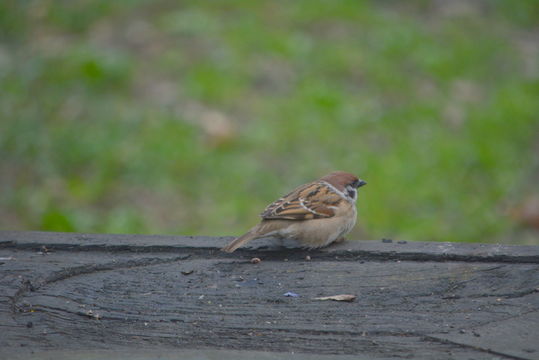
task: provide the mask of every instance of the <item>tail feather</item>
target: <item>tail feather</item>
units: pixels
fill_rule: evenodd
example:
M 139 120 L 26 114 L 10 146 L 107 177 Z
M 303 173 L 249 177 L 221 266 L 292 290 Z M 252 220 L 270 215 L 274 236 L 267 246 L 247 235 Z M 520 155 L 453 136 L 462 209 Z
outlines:
M 241 236 L 235 239 L 227 245 L 220 249 L 222 251 L 230 253 L 233 252 L 238 248 L 244 245 L 250 241 L 254 239 L 258 238 L 264 234 L 259 234 L 259 226 L 257 225 L 248 231 L 248 232 Z

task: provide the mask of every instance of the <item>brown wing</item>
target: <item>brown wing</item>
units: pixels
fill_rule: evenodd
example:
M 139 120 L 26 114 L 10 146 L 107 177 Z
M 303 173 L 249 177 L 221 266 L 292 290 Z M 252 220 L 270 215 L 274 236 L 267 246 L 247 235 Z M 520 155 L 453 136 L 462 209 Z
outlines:
M 335 208 L 343 198 L 332 190 L 328 186 L 321 182 L 316 182 L 301 186 L 290 193 L 274 202 L 267 207 L 261 215 L 262 219 L 269 220 L 285 219 L 288 220 L 306 220 L 320 218 L 327 218 L 335 216 Z

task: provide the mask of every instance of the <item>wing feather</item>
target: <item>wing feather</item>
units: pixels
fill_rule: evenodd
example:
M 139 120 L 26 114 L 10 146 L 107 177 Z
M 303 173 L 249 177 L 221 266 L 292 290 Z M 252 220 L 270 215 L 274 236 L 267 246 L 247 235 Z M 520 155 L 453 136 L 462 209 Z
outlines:
M 290 193 L 270 204 L 261 215 L 262 218 L 268 220 L 305 220 L 321 218 L 329 218 L 335 215 L 336 205 L 342 200 L 341 196 L 334 191 L 323 182 L 315 182 L 298 187 Z

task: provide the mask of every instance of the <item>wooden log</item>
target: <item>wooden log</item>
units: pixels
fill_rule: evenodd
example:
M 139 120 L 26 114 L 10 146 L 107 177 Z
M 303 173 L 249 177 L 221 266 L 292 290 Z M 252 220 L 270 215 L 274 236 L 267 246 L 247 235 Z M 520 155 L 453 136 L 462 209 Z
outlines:
M 123 235 L 98 235 L 34 232 L 0 232 L 0 359 L 41 358 L 45 353 L 57 358 L 96 358 L 130 354 L 132 359 L 143 354 L 165 358 L 187 358 L 187 354 L 209 352 L 222 359 L 275 358 L 300 354 L 289 358 L 355 358 L 357 354 L 367 358 L 462 359 L 539 359 L 539 247 L 478 244 L 371 241 L 351 241 L 321 250 L 311 251 L 279 247 L 270 239 L 257 240 L 247 248 L 228 255 L 218 251 L 231 238 Z M 314 298 L 350 293 L 357 297 L 354 302 L 320 301 Z M 251 263 L 253 256 L 261 259 L 260 263 Z

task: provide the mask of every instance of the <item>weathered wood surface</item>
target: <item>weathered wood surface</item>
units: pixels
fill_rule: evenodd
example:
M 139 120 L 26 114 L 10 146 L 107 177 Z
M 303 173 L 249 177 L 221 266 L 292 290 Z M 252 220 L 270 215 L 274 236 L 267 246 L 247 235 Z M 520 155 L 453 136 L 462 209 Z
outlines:
M 464 359 L 539 359 L 539 247 L 470 244 L 365 241 L 349 242 L 318 251 L 279 248 L 269 240 L 256 241 L 250 248 L 226 255 L 217 250 L 231 238 L 118 235 L 92 235 L 28 232 L 0 232 L 0 358 L 45 358 L 45 350 L 79 355 L 96 350 L 126 355 L 131 351 L 160 351 L 163 358 L 182 349 L 225 349 L 293 353 L 344 355 L 361 354 L 363 358 Z M 338 294 L 356 294 L 356 302 L 317 301 L 312 298 Z M 300 297 L 284 297 L 285 292 L 296 292 Z M 249 262 L 255 255 L 263 260 L 257 264 Z

